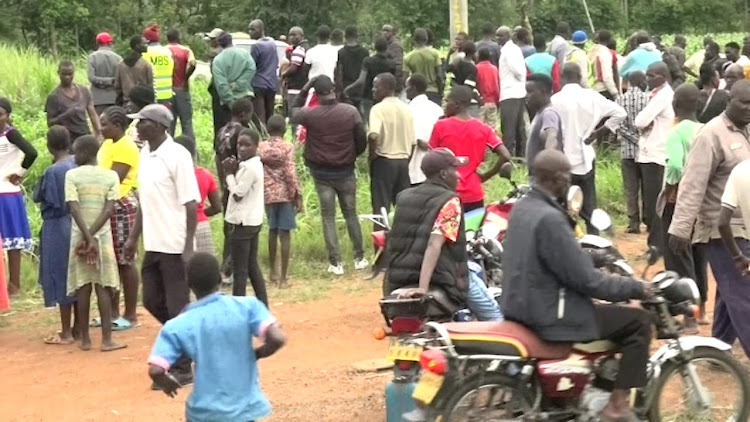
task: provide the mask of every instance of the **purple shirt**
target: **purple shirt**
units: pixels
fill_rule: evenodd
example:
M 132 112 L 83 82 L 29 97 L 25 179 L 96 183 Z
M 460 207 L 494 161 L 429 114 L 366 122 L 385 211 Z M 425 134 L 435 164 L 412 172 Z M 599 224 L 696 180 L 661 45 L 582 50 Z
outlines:
M 256 73 L 252 83 L 253 89 L 261 89 L 274 91 L 278 91 L 279 84 L 278 73 L 279 61 L 276 49 L 276 45 L 274 39 L 270 37 L 265 37 L 258 40 L 252 47 L 251 54 L 256 64 Z

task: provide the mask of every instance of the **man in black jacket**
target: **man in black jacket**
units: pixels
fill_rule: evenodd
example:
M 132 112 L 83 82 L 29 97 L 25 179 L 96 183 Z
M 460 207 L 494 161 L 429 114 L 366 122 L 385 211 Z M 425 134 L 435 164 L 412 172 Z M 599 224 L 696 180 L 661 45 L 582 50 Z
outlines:
M 642 309 L 615 305 L 594 304 L 591 297 L 615 302 L 646 297 L 649 290 L 646 285 L 630 278 L 613 275 L 606 275 L 595 269 L 591 260 L 579 246 L 566 213 L 559 203 L 560 198 L 565 198 L 571 183 L 570 165 L 562 152 L 547 149 L 538 154 L 533 164 L 535 183 L 527 196 L 518 201 L 511 214 L 508 231 L 504 242 L 508 245 L 503 259 L 505 276 L 502 306 L 506 318 L 526 325 L 546 341 L 559 342 L 586 342 L 599 339 L 611 340 L 619 345 L 622 353 L 620 368 L 609 403 L 602 413 L 603 420 L 633 420 L 628 402 L 630 389 L 645 386 L 650 337 L 650 315 Z

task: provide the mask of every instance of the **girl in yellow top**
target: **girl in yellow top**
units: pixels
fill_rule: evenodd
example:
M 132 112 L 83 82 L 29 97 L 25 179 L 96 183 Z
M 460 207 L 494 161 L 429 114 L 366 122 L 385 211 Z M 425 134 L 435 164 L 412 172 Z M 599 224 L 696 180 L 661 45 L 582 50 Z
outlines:
M 123 247 L 133 228 L 139 204 L 135 189 L 139 160 L 139 150 L 135 142 L 126 132 L 129 123 L 125 110 L 120 107 L 114 106 L 106 109 L 100 118 L 102 133 L 105 139 L 99 150 L 97 158 L 100 166 L 115 171 L 119 177 L 119 197 L 114 206 L 114 211 L 111 216 L 111 225 L 115 254 L 125 302 L 125 311 L 121 317 L 119 310 L 119 292 L 115 292 L 112 296 L 112 329 L 117 331 L 130 328 L 137 323 L 136 308 L 139 280 L 137 271 L 134 264 L 134 258 L 130 259 L 123 251 Z M 93 326 L 99 325 L 101 321 L 93 320 Z

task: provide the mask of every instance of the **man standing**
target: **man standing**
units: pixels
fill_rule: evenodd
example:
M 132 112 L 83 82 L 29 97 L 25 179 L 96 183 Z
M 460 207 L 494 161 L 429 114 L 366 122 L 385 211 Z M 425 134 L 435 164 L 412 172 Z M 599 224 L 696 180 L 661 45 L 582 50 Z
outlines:
M 204 38 L 208 41 L 210 50 L 208 54 L 208 63 L 211 70 L 212 77 L 207 89 L 211 97 L 211 104 L 213 120 L 213 128 L 214 140 L 216 139 L 221 129 L 229 122 L 230 116 L 228 109 L 224 109 L 221 104 L 213 79 L 213 61 L 223 49 L 219 42 L 219 37 L 225 32 L 219 28 L 214 28 L 211 32 L 207 33 Z
M 369 50 L 360 44 L 358 38 L 358 32 L 356 27 L 350 26 L 345 29 L 345 40 L 346 44 L 338 51 L 338 56 L 335 81 L 337 94 L 342 98 L 344 89 L 354 83 L 358 79 L 363 68 L 363 62 L 369 55 Z M 351 98 L 347 98 L 347 101 L 358 109 L 360 105 L 361 95 Z
M 119 55 L 114 52 L 111 47 L 113 41 L 112 37 L 109 33 L 103 32 L 96 35 L 96 40 L 98 47 L 97 51 L 90 54 L 88 58 L 88 78 L 91 84 L 91 91 L 94 107 L 97 113 L 100 114 L 108 107 L 116 104 L 117 92 L 115 88 L 117 68 L 122 59 Z
M 662 58 L 661 52 L 657 49 L 656 45 L 652 42 L 649 33 L 645 31 L 637 31 L 635 38 L 635 42 L 639 46 L 629 53 L 620 71 L 621 78 L 627 78 L 630 72 L 638 70 L 644 72 L 646 72 L 650 65 L 656 62 L 660 62 Z
M 499 63 L 499 61 L 501 46 L 496 43 L 494 39 L 495 31 L 495 27 L 490 23 L 486 23 L 482 28 L 482 39 L 476 43 L 477 50 L 480 51 L 484 48 L 488 49 L 490 63 L 497 67 Z
M 716 303 L 712 336 L 732 345 L 738 337 L 746 355 L 750 357 L 750 321 L 746 316 L 746 311 L 750 305 L 750 285 L 733 263 L 735 258 L 739 261 L 742 257 L 732 257 L 722 241 L 717 224 L 721 210 L 721 200 L 730 174 L 736 165 L 750 158 L 747 130 L 750 123 L 750 81 L 743 80 L 736 83 L 731 90 L 731 100 L 725 112 L 712 120 L 703 127 L 690 148 L 680 182 L 674 215 L 669 230 L 669 246 L 676 251 L 685 251 L 693 243 L 704 249 L 717 284 Z M 735 211 L 731 221 L 731 236 L 737 240 L 744 256 L 750 251 L 750 236 L 745 226 L 740 212 Z
M 589 61 L 585 50 L 585 46 L 588 40 L 586 32 L 582 30 L 578 30 L 573 33 L 571 40 L 571 45 L 568 50 L 565 60 L 565 63 L 574 63 L 578 64 L 581 74 L 581 86 L 585 88 L 589 88 Z
M 477 87 L 483 101 L 480 113 L 480 120 L 496 130 L 497 126 L 497 107 L 500 98 L 499 77 L 499 71 L 495 65 L 491 63 L 490 50 L 486 48 L 481 48 L 478 53 L 478 62 L 476 66 L 477 74 Z
M 686 59 L 686 55 L 685 51 L 687 42 L 685 35 L 675 35 L 673 46 L 667 48 L 666 52 L 670 54 L 675 57 L 680 68 L 684 68 L 685 63 Z
M 399 92 L 403 89 L 404 79 L 407 75 L 404 75 L 404 50 L 400 39 L 397 34 L 395 28 L 391 25 L 387 24 L 382 27 L 381 34 L 388 43 L 387 52 L 388 57 L 393 61 L 396 67 L 396 77 L 398 85 L 397 86 Z
M 357 80 L 344 89 L 344 94 L 348 99 L 361 97 L 361 107 L 360 111 L 362 115 L 363 121 L 368 122 L 371 109 L 373 105 L 373 82 L 375 77 L 382 73 L 392 73 L 395 77 L 396 71 L 396 67 L 394 62 L 387 55 L 387 43 L 384 37 L 377 37 L 374 42 L 375 54 L 363 60 L 361 71 Z
M 354 169 L 356 157 L 366 150 L 367 136 L 358 111 L 351 105 L 337 102 L 333 82 L 327 76 L 321 75 L 304 86 L 293 107 L 300 108 L 292 118 L 294 124 L 303 125 L 307 130 L 307 137 L 304 148 L 304 159 L 314 182 L 320 204 L 323 232 L 329 259 L 328 272 L 335 275 L 343 275 L 344 271 L 338 241 L 335 218 L 337 197 L 354 250 L 354 269 L 359 270 L 366 269 L 369 264 L 364 257 L 362 233 L 357 213 L 356 189 L 357 185 Z M 320 104 L 312 108 L 303 106 L 310 88 L 314 88 Z
M 683 70 L 688 74 L 696 78 L 700 78 L 699 72 L 700 68 L 704 61 L 706 51 L 706 47 L 713 41 L 710 37 L 705 37 L 702 44 L 704 49 L 699 50 L 691 55 L 684 63 Z
M 251 38 L 256 41 L 251 50 L 251 54 L 256 65 L 256 73 L 252 83 L 254 95 L 254 108 L 260 122 L 265 125 L 268 119 L 273 115 L 276 95 L 279 88 L 278 72 L 279 62 L 275 40 L 271 37 L 265 35 L 265 30 L 263 21 L 256 19 L 251 22 L 248 27 L 248 32 Z
M 138 175 L 140 204 L 133 229 L 124 247 L 126 255 L 134 258 L 139 238 L 142 232 L 145 254 L 141 269 L 143 305 L 162 324 L 180 314 L 190 300 L 184 265 L 193 254 L 193 243 L 197 220 L 197 204 L 201 199 L 194 171 L 192 158 L 186 149 L 174 142 L 167 132 L 172 123 L 172 114 L 164 105 L 154 104 L 145 107 L 136 114 L 127 115 L 132 119 L 138 119 L 139 140 L 147 141 L 142 149 Z M 172 367 L 172 373 L 182 385 L 192 382 L 193 377 L 189 360 L 184 358 Z
M 130 97 L 130 92 L 133 87 L 140 85 L 153 87 L 154 83 L 153 68 L 149 62 L 141 56 L 147 51 L 147 41 L 140 34 L 131 38 L 130 43 L 131 50 L 117 66 L 115 74 L 115 85 L 116 99 L 115 103 L 120 106 L 124 106 L 128 104 Z
M 582 189 L 584 197 L 581 215 L 586 222 L 588 234 L 598 234 L 598 230 L 590 222 L 591 214 L 596 207 L 595 152 L 591 144 L 595 139 L 608 131 L 614 133 L 627 116 L 625 110 L 614 102 L 607 99 L 592 90 L 586 89 L 581 86 L 581 71 L 577 63 L 566 63 L 563 67 L 562 77 L 563 85 L 561 91 L 551 97 L 551 102 L 562 118 L 563 128 L 564 152 L 570 163 L 572 176 L 572 184 L 578 186 Z M 606 119 L 605 124 L 600 123 Z
M 560 80 L 560 71 L 561 63 L 552 55 L 546 51 L 546 43 L 543 35 L 539 34 L 534 34 L 534 44 L 536 52 L 525 59 L 525 63 L 529 75 L 536 74 L 542 74 L 548 76 L 553 82 L 553 92 L 557 92 L 561 89 Z
M 427 82 L 423 75 L 415 74 L 408 78 L 406 84 L 406 91 L 407 97 L 410 101 L 409 106 L 414 118 L 414 129 L 416 140 L 416 145 L 409 164 L 409 172 L 410 182 L 413 187 L 424 182 L 426 178 L 421 169 L 422 159 L 429 149 L 429 142 L 434 125 L 443 115 L 443 109 L 433 102 L 426 96 Z
M 499 64 L 500 90 L 500 115 L 502 136 L 512 156 L 521 158 L 525 153 L 524 105 L 526 96 L 525 85 L 527 72 L 522 51 L 511 39 L 510 28 L 504 26 L 498 29 L 498 43 L 502 46 Z
M 617 76 L 614 72 L 613 59 L 612 51 L 606 46 L 612 41 L 612 33 L 607 30 L 599 30 L 595 37 L 595 44 L 589 52 L 589 60 L 592 65 L 592 88 L 596 91 L 610 100 L 615 100 L 619 94 L 616 80 Z
M 233 102 L 240 98 L 249 97 L 253 97 L 254 95 L 252 83 L 256 73 L 256 65 L 250 53 L 242 47 L 232 46 L 231 38 L 231 34 L 223 34 L 221 37 L 222 44 L 226 45 L 222 51 L 213 61 L 212 66 L 214 81 L 222 106 L 229 108 Z
M 729 92 L 737 81 L 744 79 L 744 69 L 738 63 L 733 63 L 728 66 L 724 72 L 724 80 L 726 85 L 725 91 Z
M 730 42 L 725 45 L 725 51 L 726 59 L 731 62 L 735 63 L 743 67 L 750 65 L 750 59 L 745 55 L 740 53 L 740 47 L 738 43 L 734 42 Z
M 305 63 L 309 68 L 308 78 L 313 80 L 316 76 L 323 75 L 335 81 L 335 71 L 338 58 L 338 48 L 330 44 L 330 40 L 331 28 L 325 25 L 321 25 L 316 32 L 318 44 L 307 52 L 305 59 Z
M 169 43 L 166 47 L 171 51 L 174 62 L 174 67 L 172 81 L 172 85 L 174 93 L 172 104 L 172 108 L 175 118 L 170 129 L 170 135 L 174 136 L 177 118 L 179 118 L 181 127 L 181 133 L 195 140 L 192 121 L 193 117 L 193 110 L 190 92 L 189 80 L 196 68 L 196 60 L 193 52 L 188 46 L 181 44 L 179 31 L 174 28 L 167 31 L 167 39 Z
M 656 216 L 656 202 L 664 180 L 664 169 L 666 157 L 665 150 L 666 135 L 674 122 L 675 115 L 672 106 L 674 92 L 668 82 L 669 71 L 665 62 L 655 62 L 649 66 L 646 76 L 650 91 L 648 104 L 636 117 L 634 122 L 641 134 L 637 159 L 642 177 L 643 189 L 643 214 L 644 222 L 650 232 Z
M 568 40 L 570 39 L 571 31 L 570 25 L 564 21 L 557 24 L 556 34 L 549 44 L 549 51 L 557 60 L 559 66 L 563 66 L 569 47 Z
M 538 153 L 546 149 L 555 149 L 563 152 L 563 138 L 562 119 L 551 103 L 551 97 L 553 93 L 553 82 L 547 75 L 539 74 L 532 74 L 527 78 L 526 87 L 526 105 L 533 116 L 526 153 L 526 163 L 533 163 Z M 531 176 L 532 166 L 528 166 L 529 174 Z
M 155 96 L 158 103 L 171 107 L 173 95 L 173 88 L 172 83 L 174 68 L 174 60 L 171 51 L 160 44 L 160 38 L 158 26 L 155 24 L 144 30 L 143 37 L 149 42 L 146 53 L 142 54 L 146 60 L 150 62 L 153 68 L 154 78 Z
M 427 46 L 428 38 L 426 30 L 422 28 L 417 28 L 413 33 L 414 50 L 409 53 L 403 61 L 403 75 L 408 76 L 414 74 L 421 74 L 426 78 L 428 85 L 426 94 L 429 99 L 441 106 L 443 81 L 440 57 L 437 51 Z M 397 74 L 399 67 L 397 64 Z
M 292 27 L 289 31 L 288 40 L 292 48 L 287 53 L 287 58 L 289 61 L 289 65 L 283 73 L 282 78 L 286 85 L 286 97 L 287 111 L 290 118 L 293 117 L 296 111 L 294 107 L 298 96 L 308 80 L 308 68 L 304 66 L 306 55 L 309 45 L 307 41 L 304 37 L 304 33 L 301 27 Z M 297 133 L 296 132 L 293 125 L 293 133 Z

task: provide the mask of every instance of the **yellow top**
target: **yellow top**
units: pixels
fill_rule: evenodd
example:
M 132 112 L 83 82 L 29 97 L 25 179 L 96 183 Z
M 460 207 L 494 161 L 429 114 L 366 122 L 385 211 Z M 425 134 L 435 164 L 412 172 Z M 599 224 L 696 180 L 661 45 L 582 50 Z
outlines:
M 133 140 L 130 136 L 126 135 L 116 142 L 111 139 L 105 140 L 101 146 L 98 153 L 97 158 L 99 165 L 107 169 L 112 169 L 113 163 L 119 163 L 130 166 L 125 178 L 121 182 L 119 186 L 119 199 L 128 194 L 134 187 L 136 182 L 140 155 L 138 148 Z

